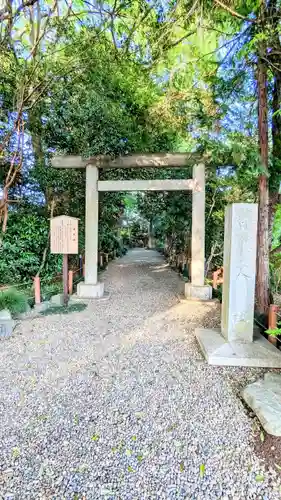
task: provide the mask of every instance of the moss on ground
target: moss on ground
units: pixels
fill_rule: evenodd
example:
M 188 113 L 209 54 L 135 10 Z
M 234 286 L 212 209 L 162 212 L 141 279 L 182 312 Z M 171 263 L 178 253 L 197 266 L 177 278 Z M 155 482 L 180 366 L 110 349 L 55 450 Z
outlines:
M 80 303 L 78 304 L 72 304 L 68 306 L 53 306 L 40 313 L 41 316 L 47 316 L 57 314 L 69 314 L 75 312 L 80 312 L 84 310 L 87 306 L 88 305 L 84 303 Z

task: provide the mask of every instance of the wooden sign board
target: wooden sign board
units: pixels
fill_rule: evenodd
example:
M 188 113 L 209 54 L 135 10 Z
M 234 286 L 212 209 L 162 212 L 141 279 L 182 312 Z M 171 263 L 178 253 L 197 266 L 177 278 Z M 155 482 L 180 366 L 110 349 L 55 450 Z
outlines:
M 78 254 L 78 220 L 79 219 L 64 215 L 62 216 L 55 217 L 50 220 L 51 250 L 52 254 Z

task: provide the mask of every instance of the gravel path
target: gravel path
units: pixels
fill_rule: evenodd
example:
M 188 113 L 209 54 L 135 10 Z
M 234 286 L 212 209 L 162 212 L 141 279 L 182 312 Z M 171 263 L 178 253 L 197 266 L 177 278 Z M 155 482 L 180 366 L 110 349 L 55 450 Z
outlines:
M 179 283 L 179 277 L 166 266 L 159 255 L 151 251 L 136 250 L 111 264 L 102 276 L 111 295 L 108 301 L 92 302 L 83 312 L 43 317 L 22 322 L 17 328 L 12 339 L 1 342 L 0 364 L 1 378 L 1 420 L 0 497 L 6 499 L 185 499 L 280 499 L 279 471 L 266 470 L 253 451 L 253 423 L 236 394 L 243 384 L 258 377 L 260 372 L 254 369 L 221 368 L 209 367 L 202 358 L 193 335 L 196 325 L 214 326 L 218 321 L 218 311 L 212 306 L 180 302 L 176 294 Z

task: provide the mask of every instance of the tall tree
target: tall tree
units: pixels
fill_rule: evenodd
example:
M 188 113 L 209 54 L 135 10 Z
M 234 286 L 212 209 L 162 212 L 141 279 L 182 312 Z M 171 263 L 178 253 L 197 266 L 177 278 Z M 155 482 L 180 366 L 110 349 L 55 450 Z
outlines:
M 256 299 L 256 305 L 259 313 L 267 313 L 270 299 L 269 290 L 269 251 L 271 247 L 270 237 L 271 217 L 269 211 L 269 145 L 268 122 L 268 103 L 271 102 L 275 108 L 274 112 L 275 116 L 272 123 L 273 155 L 276 151 L 276 141 L 279 134 L 278 109 L 279 81 L 279 68 L 275 66 L 274 90 L 273 99 L 268 100 L 268 92 L 269 72 L 272 71 L 274 57 L 279 48 L 280 42 L 271 43 L 277 35 L 280 21 L 279 2 L 274 0 L 268 3 L 264 0 L 258 3 L 254 1 L 246 4 L 239 1 L 226 4 L 219 0 L 215 0 L 216 4 L 236 20 L 237 27 L 240 31 L 248 26 L 248 35 L 244 50 L 244 55 L 250 63 L 256 65 L 257 83 L 258 118 L 258 140 L 260 153 L 261 169 L 258 186 L 259 190 L 257 249 Z M 271 185 L 275 185 L 275 193 L 272 192 L 271 201 L 271 212 L 274 213 L 274 205 L 277 199 L 276 192 L 276 182 Z M 271 170 L 271 176 L 279 173 Z

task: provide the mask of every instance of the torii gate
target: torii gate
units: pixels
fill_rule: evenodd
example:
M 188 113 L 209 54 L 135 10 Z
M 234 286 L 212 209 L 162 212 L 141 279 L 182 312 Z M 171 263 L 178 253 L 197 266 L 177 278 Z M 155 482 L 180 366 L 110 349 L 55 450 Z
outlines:
M 84 159 L 80 156 L 55 156 L 52 160 L 52 166 L 56 168 L 86 168 L 86 206 L 85 229 L 85 281 L 78 284 L 77 295 L 83 298 L 93 298 L 102 297 L 104 292 L 104 284 L 98 281 L 98 206 L 99 192 L 110 191 L 169 191 L 192 190 L 192 206 L 191 283 L 185 283 L 185 297 L 190 298 L 198 298 L 202 300 L 210 300 L 212 291 L 211 286 L 205 285 L 204 278 L 205 250 L 205 165 L 197 154 L 187 153 L 163 154 L 151 154 L 123 156 L 113 159 L 109 156 L 96 156 Z M 110 180 L 100 181 L 98 175 L 99 169 L 120 168 L 172 168 L 183 168 L 193 166 L 193 179 L 163 180 Z

